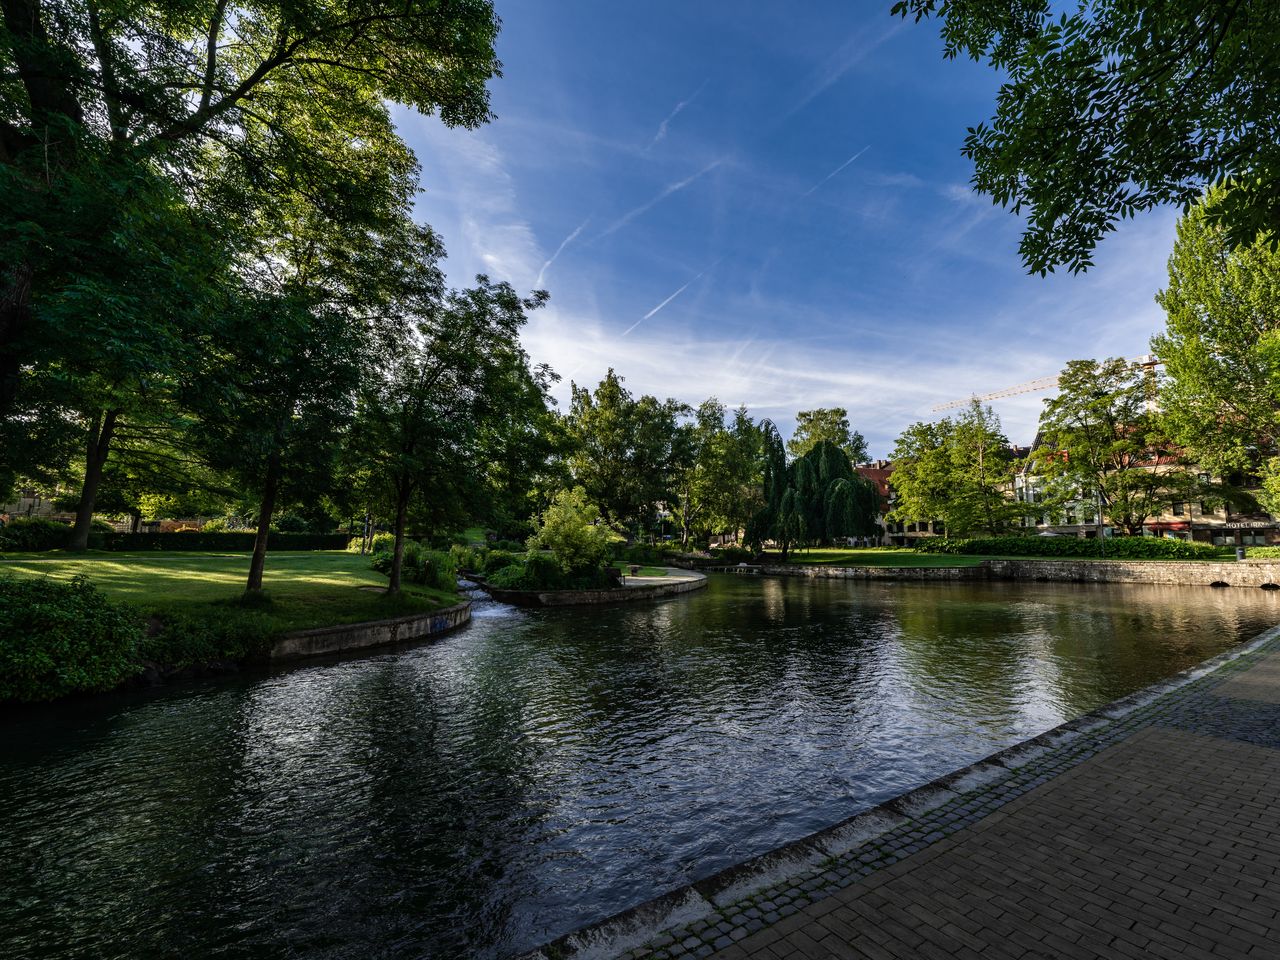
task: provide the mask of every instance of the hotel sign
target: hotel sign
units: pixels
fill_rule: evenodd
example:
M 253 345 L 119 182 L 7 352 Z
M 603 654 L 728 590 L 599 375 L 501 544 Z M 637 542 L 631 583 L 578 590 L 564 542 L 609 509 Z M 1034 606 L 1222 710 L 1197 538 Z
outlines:
M 1229 529 L 1268 529 L 1276 526 L 1276 522 L 1272 520 L 1265 521 L 1261 520 L 1251 520 L 1249 521 L 1228 521 L 1222 524 L 1222 527 Z

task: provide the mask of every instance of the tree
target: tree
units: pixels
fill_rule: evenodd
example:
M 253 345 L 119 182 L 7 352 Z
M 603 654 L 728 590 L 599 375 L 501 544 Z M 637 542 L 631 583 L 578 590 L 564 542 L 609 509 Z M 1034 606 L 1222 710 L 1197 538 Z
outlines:
M 658 502 L 671 500 L 678 449 L 678 419 L 688 413 L 688 407 L 673 400 L 660 401 L 652 396 L 633 397 L 623 385 L 623 380 L 611 368 L 594 392 L 573 384 L 570 410 L 565 422 L 571 445 L 569 465 L 575 483 L 583 487 L 589 500 L 598 504 L 607 523 L 639 529 L 651 517 Z
M 527 546 L 530 551 L 547 550 L 551 552 L 562 573 L 573 574 L 600 568 L 606 562 L 612 537 L 606 525 L 600 522 L 601 511 L 589 502 L 583 489 L 577 487 L 559 491 L 537 521 L 535 533 L 528 539 Z
M 1048 400 L 1040 421 L 1040 446 L 1034 454 L 1038 470 L 1049 480 L 1048 501 L 1063 506 L 1073 502 L 1100 505 L 1104 517 L 1130 535 L 1139 535 L 1148 517 L 1161 513 L 1168 502 L 1192 499 L 1198 486 L 1162 428 L 1153 406 L 1155 384 L 1151 374 L 1121 358 L 1103 361 L 1085 360 L 1070 361 L 1059 378 L 1059 395 Z
M 1280 476 L 1280 366 L 1280 254 L 1265 240 L 1232 248 L 1222 227 L 1215 223 L 1210 211 L 1224 200 L 1223 191 L 1215 191 L 1179 222 L 1174 249 L 1169 261 L 1169 284 L 1156 298 L 1166 313 L 1166 332 L 1152 340 L 1152 348 L 1164 362 L 1167 376 L 1160 388 L 1162 420 L 1169 433 L 1201 467 L 1223 477 L 1239 474 L 1263 478 L 1264 484 Z M 1280 514 L 1280 499 L 1269 493 L 1263 497 L 1269 509 Z
M 63 286 L 57 271 L 68 236 L 66 209 L 87 183 L 133 184 L 140 174 L 165 175 L 187 190 L 200 179 L 198 168 L 211 157 L 236 157 L 260 184 L 273 181 L 273 164 L 256 154 L 261 147 L 293 158 L 293 168 L 315 170 L 313 196 L 324 195 L 326 146 L 363 143 L 368 127 L 386 116 L 385 101 L 403 103 L 428 114 L 438 111 L 445 124 L 473 127 L 490 119 L 487 83 L 501 68 L 492 49 L 499 24 L 490 3 L 480 0 L 444 3 L 432 0 L 315 3 L 308 0 L 289 6 L 221 0 L 143 5 L 93 0 L 84 5 L 67 0 L 5 0 L 0 7 L 0 185 L 5 196 L 26 194 L 21 215 L 3 222 L 4 275 L 0 277 L 0 421 L 12 415 L 25 371 L 64 340 L 46 318 L 40 301 Z M 324 105 L 327 137 L 297 136 L 288 116 Z
M 899 437 L 893 455 L 894 469 L 891 480 L 896 496 L 893 519 L 910 521 L 933 520 L 942 521 L 949 536 L 965 537 L 979 530 L 999 535 L 1021 511 L 1020 505 L 1007 496 L 1007 486 L 1012 479 L 1014 465 L 1008 441 L 994 412 L 974 399 L 969 408 L 955 419 L 946 418 L 936 423 L 914 423 Z
M 903 17 L 939 16 L 946 58 L 984 59 L 1004 76 L 992 121 L 970 128 L 963 152 L 975 163 L 974 186 L 1017 213 L 1027 210 L 1028 224 L 1019 250 L 1028 269 L 1042 274 L 1062 264 L 1077 272 L 1092 266 L 1095 244 L 1121 220 L 1169 202 L 1189 207 L 1209 185 L 1231 182 L 1238 187 L 1214 213 L 1231 246 L 1252 244 L 1259 232 L 1280 229 L 1280 7 L 1271 0 L 1165 0 L 1159 3 L 1119 3 L 1112 0 L 1085 0 L 1066 11 L 1044 0 L 896 0 L 892 12 Z
M 441 307 L 432 309 L 429 299 L 403 305 L 410 325 L 382 359 L 381 369 L 370 371 L 361 384 L 353 439 L 359 454 L 371 464 L 369 479 L 372 490 L 382 493 L 393 520 L 395 537 L 388 593 L 399 592 L 407 521 L 416 499 L 420 515 L 439 520 L 441 507 L 474 499 L 483 481 L 477 461 L 483 424 L 508 417 L 511 398 L 532 389 L 545 405 L 548 382 L 532 373 L 518 338 L 529 312 L 546 302 L 545 292 L 520 298 L 508 283 L 494 283 L 481 274 L 473 288 L 449 293 Z
M 681 425 L 680 434 L 686 453 L 677 470 L 675 485 L 677 514 L 680 521 L 682 544 L 687 547 L 692 536 L 715 531 L 732 531 L 735 535 L 744 528 L 760 505 L 760 434 L 744 407 L 735 411 L 732 421 L 726 422 L 727 410 L 717 399 L 711 398 L 700 404 L 692 423 Z
M 846 453 L 831 440 L 822 440 L 796 461 L 787 464 L 781 439 L 772 422 L 764 421 L 761 426 L 764 436 L 763 505 L 748 528 L 748 540 L 758 549 L 769 539 L 778 543 L 784 563 L 792 546 L 809 544 L 830 545 L 837 539 L 874 534 L 879 497 L 874 485 L 855 471 Z
M 786 445 L 787 454 L 793 459 L 801 458 L 823 440 L 832 442 L 842 449 L 854 464 L 868 461 L 868 454 L 865 440 L 861 434 L 851 430 L 846 408 L 819 408 L 798 413 L 795 432 Z

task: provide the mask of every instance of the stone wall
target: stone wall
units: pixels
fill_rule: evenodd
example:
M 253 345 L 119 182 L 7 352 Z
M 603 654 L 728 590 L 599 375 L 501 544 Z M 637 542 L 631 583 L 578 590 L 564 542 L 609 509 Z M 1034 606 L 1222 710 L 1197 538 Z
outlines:
M 468 623 L 471 618 L 471 602 L 465 602 L 440 610 L 388 620 L 365 622 L 291 632 L 277 639 L 268 656 L 273 662 L 290 660 L 365 649 L 395 643 L 423 639 L 443 633 Z
M 833 579 L 955 581 L 977 580 L 1134 583 L 1152 583 L 1257 587 L 1280 584 L 1280 562 L 1263 560 L 1238 562 L 1015 559 L 1011 560 L 989 559 L 968 567 L 846 567 L 815 565 L 772 565 L 763 567 L 762 572 L 767 575 Z

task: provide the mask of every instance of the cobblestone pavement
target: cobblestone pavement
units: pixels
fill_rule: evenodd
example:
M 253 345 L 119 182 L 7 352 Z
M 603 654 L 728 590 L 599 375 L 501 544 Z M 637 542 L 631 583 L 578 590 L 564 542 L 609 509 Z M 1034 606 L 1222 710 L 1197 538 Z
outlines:
M 917 817 L 904 817 L 888 832 L 730 904 L 713 899 L 714 912 L 623 954 L 626 958 L 752 960 L 943 958 L 1280 958 L 1280 636 L 1275 636 L 1207 674 L 1130 711 L 1104 716 L 1061 744 L 1041 751 Z

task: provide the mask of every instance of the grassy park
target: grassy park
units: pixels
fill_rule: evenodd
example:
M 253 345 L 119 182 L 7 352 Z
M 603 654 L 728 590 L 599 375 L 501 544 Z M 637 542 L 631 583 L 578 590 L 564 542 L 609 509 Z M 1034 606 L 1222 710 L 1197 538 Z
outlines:
M 10 554 L 0 557 L 0 573 L 67 580 L 76 576 L 85 576 L 111 599 L 126 602 L 144 614 L 198 614 L 222 616 L 237 612 L 250 555 L 243 553 L 160 552 L 80 554 L 56 551 L 44 553 Z M 457 602 L 454 594 L 424 586 L 405 584 L 398 599 L 383 596 L 388 579 L 371 568 L 369 557 L 341 551 L 277 552 L 268 556 L 264 582 L 270 602 L 255 610 L 268 620 L 271 627 L 280 631 L 377 619 L 430 610 Z

